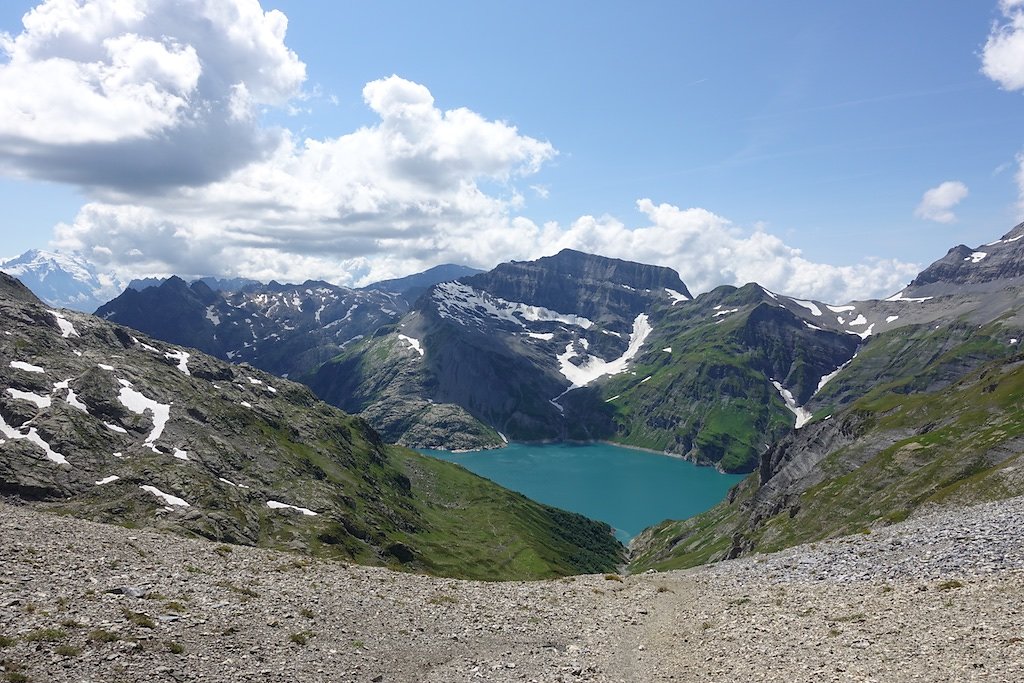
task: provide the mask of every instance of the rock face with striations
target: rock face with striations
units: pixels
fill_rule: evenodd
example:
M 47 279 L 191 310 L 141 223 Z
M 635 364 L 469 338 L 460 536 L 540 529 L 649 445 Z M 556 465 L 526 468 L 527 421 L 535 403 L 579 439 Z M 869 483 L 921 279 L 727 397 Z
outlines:
M 244 365 L 231 365 L 196 351 L 160 342 L 95 317 L 48 308 L 11 277 L 0 275 L 0 495 L 96 520 L 132 526 L 152 526 L 226 542 L 286 548 L 369 563 L 392 564 L 441 574 L 487 578 L 536 577 L 613 569 L 622 551 L 607 525 L 535 503 L 454 466 L 385 444 L 366 422 L 318 401 L 307 388 Z M 471 531 L 481 515 L 493 521 L 487 539 Z
M 940 296 L 958 292 L 996 291 L 1011 282 L 1024 284 L 1024 223 L 1020 223 L 999 240 L 971 249 L 962 244 L 950 249 L 947 255 L 924 270 L 911 282 L 906 291 L 906 295 L 911 297 Z

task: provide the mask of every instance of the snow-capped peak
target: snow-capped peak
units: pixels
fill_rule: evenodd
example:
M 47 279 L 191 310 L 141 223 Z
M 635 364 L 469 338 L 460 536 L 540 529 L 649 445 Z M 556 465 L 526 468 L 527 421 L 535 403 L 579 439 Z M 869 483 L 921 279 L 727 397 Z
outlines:
M 34 293 L 49 304 L 90 313 L 107 301 L 117 296 L 124 289 L 113 274 L 100 273 L 94 265 L 80 255 L 76 254 L 30 249 L 19 256 L 0 262 L 0 270 L 17 278 Z

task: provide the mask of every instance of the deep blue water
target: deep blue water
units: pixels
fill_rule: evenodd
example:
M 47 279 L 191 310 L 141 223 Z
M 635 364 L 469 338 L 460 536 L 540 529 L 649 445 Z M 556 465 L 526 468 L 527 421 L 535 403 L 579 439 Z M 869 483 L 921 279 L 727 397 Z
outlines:
M 460 464 L 469 470 L 538 501 L 610 523 L 620 541 L 627 542 L 645 528 L 667 519 L 684 519 L 708 509 L 724 498 L 729 488 L 741 480 L 743 475 L 724 475 L 709 467 L 698 467 L 682 459 L 605 444 L 555 444 L 533 445 L 514 443 L 503 449 L 458 453 L 424 450 L 425 454 Z

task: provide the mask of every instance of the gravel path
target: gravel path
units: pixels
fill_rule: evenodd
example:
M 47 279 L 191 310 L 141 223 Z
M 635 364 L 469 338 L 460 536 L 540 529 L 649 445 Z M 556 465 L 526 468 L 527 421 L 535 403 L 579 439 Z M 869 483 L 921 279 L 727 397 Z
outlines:
M 969 509 L 944 512 L 871 533 L 693 570 L 624 578 L 593 576 L 529 583 L 476 583 L 416 576 L 250 548 L 226 546 L 47 515 L 25 507 L 0 506 L 0 659 L 10 681 L 707 681 L 1024 681 L 1024 498 Z

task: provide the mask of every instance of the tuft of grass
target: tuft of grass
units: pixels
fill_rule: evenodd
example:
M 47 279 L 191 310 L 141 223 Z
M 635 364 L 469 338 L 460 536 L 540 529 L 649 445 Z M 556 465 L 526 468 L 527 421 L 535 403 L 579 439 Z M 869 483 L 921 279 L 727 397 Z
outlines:
M 185 647 L 179 643 L 174 641 L 168 641 L 166 644 L 169 652 L 173 654 L 181 654 L 185 651 Z
M 133 624 L 140 627 L 152 629 L 156 627 L 156 625 L 152 618 L 145 614 L 146 613 L 135 612 L 126 608 L 121 611 L 127 620 Z
M 663 585 L 658 585 L 656 591 L 658 593 L 670 593 L 675 592 L 667 586 Z
M 944 591 L 963 587 L 965 584 L 961 581 L 954 579 L 946 580 L 938 584 L 937 588 Z
M 315 617 L 315 613 L 311 609 L 303 608 L 299 610 L 300 617 L 301 616 L 308 619 L 312 619 Z
M 609 581 L 613 581 L 622 582 L 623 578 L 618 574 L 613 573 L 609 573 L 604 575 L 604 579 Z
M 456 597 L 449 594 L 440 594 L 432 597 L 428 600 L 429 604 L 437 605 L 448 604 L 454 604 L 458 602 L 458 599 Z
M 259 593 L 245 586 L 239 586 L 229 581 L 217 581 L 215 585 L 228 589 L 236 593 L 242 597 L 243 601 L 253 598 L 260 597 Z
M 76 657 L 80 655 L 82 651 L 80 647 L 63 644 L 57 646 L 54 650 L 56 654 L 67 657 Z
M 289 641 L 293 643 L 299 645 L 304 646 L 309 642 L 310 632 L 296 632 L 289 635 Z
M 28 683 L 29 677 L 25 674 L 19 671 L 8 671 L 5 676 L 5 680 L 9 683 Z
M 213 550 L 223 556 L 225 556 L 233 552 L 233 548 L 229 545 L 219 545 Z
M 116 633 L 102 629 L 95 629 L 89 633 L 88 640 L 92 642 L 107 642 L 105 643 L 115 642 L 120 640 L 120 635 Z
M 67 632 L 61 629 L 53 628 L 35 629 L 24 636 L 24 640 L 28 642 L 58 642 L 67 639 Z
M 0 635 L 0 648 L 8 647 L 12 646 L 17 643 L 17 638 L 3 635 Z
M 365 642 L 362 640 L 353 640 L 352 643 L 353 647 L 354 647 L 358 649 L 365 649 Z
M 66 619 L 61 622 L 61 626 L 65 628 L 72 629 L 77 629 L 83 627 L 80 623 L 73 619 Z

